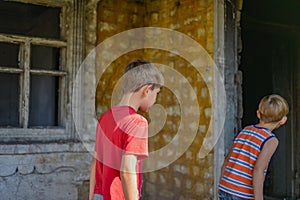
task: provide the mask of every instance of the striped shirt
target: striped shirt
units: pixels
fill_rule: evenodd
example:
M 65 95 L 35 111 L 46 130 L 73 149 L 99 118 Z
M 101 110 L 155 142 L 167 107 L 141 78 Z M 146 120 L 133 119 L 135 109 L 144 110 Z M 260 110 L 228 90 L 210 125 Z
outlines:
M 220 181 L 219 188 L 220 190 L 232 195 L 247 199 L 254 199 L 254 195 L 252 177 L 255 163 L 266 141 L 276 136 L 272 132 L 265 128 L 260 127 L 253 125 L 244 128 L 237 136 L 234 141 L 231 154 L 227 163 L 223 176 Z M 267 170 L 268 166 L 266 166 L 264 173 L 265 175 Z

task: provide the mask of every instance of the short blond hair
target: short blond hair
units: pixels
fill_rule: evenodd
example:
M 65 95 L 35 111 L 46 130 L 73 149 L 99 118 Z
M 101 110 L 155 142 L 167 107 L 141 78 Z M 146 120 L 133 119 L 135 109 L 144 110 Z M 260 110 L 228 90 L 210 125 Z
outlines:
M 133 92 L 137 91 L 142 87 L 146 85 L 152 85 L 152 89 L 160 87 L 162 87 L 164 83 L 164 80 L 162 74 L 153 64 L 148 61 L 144 60 L 135 60 L 131 62 L 130 62 L 125 69 L 124 74 L 122 78 L 123 84 L 123 93 L 125 94 L 129 92 Z
M 271 94 L 273 95 L 268 95 L 262 98 L 259 104 L 259 108 L 258 109 L 260 113 L 260 119 L 265 122 L 268 123 L 272 122 L 276 122 L 280 121 L 283 117 L 287 115 L 289 111 L 289 106 L 287 102 L 284 98 L 279 95 L 275 94 Z

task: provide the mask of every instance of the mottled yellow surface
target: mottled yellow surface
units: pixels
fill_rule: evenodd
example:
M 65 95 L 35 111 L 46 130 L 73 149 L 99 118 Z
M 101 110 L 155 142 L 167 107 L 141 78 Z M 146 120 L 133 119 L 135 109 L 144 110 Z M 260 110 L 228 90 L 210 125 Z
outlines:
M 154 49 L 140 49 L 121 56 L 115 60 L 106 70 L 100 79 L 97 87 L 96 102 L 97 114 L 98 116 L 109 108 L 112 102 L 112 92 L 115 87 L 115 85 L 122 75 L 124 68 L 129 61 L 136 59 L 144 59 L 171 67 L 183 75 L 189 82 L 196 92 L 200 110 L 200 121 L 195 123 L 198 127 L 198 133 L 194 141 L 184 154 L 177 160 L 169 166 L 157 171 L 145 173 L 144 178 L 143 199 L 202 199 L 213 199 L 213 189 L 214 185 L 213 180 L 213 151 L 201 160 L 198 156 L 198 154 L 211 119 L 212 109 L 211 94 L 203 78 L 191 64 L 181 57 L 165 51 Z M 120 32 L 134 28 L 151 26 L 169 28 L 183 33 L 189 36 L 202 45 L 211 56 L 213 56 L 214 38 L 213 32 L 214 22 L 213 0 L 147 0 L 143 1 L 131 0 L 122 1 L 112 0 L 103 0 L 98 3 L 97 32 L 97 43 L 99 44 L 106 39 Z M 181 105 L 172 91 L 165 87 L 159 95 L 157 103 L 163 106 L 167 114 L 167 119 L 162 129 L 155 135 L 149 138 L 149 151 L 157 150 L 168 144 L 177 133 L 181 118 L 180 107 L 187 107 Z M 181 88 L 180 83 L 178 84 L 176 80 L 172 80 L 178 87 L 179 92 L 186 92 L 185 88 Z M 97 57 L 99 63 L 106 58 Z M 210 69 L 211 76 L 213 77 L 213 69 Z M 145 114 L 146 117 L 150 120 L 149 114 Z M 124 41 L 120 41 L 127 45 L 131 45 Z M 188 111 L 193 113 L 193 108 Z

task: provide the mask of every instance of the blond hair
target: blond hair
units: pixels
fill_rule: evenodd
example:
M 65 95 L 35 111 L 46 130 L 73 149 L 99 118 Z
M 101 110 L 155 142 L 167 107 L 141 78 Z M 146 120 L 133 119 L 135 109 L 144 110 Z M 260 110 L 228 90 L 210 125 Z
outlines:
M 273 95 L 270 95 L 263 97 L 259 104 L 260 119 L 265 122 L 267 123 L 272 122 L 276 122 L 280 121 L 283 117 L 287 115 L 289 111 L 289 106 L 287 102 L 284 98 L 279 95 L 275 94 L 271 94 Z
M 152 85 L 152 89 L 163 86 L 164 82 L 164 81 L 163 77 L 161 73 L 153 64 L 148 61 L 144 60 L 135 60 L 131 62 L 130 62 L 125 69 L 124 74 L 122 78 L 123 84 L 123 93 L 125 94 L 129 92 L 135 92 L 139 90 L 142 87 L 146 85 Z

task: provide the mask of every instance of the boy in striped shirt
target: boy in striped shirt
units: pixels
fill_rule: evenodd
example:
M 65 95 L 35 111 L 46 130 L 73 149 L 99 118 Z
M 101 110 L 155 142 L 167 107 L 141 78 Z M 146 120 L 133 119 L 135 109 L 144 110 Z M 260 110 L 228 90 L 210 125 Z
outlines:
M 258 124 L 245 127 L 236 137 L 232 146 L 231 150 L 226 158 L 222 167 L 219 188 L 219 200 L 239 200 L 248 199 L 263 200 L 263 187 L 265 176 L 268 166 L 268 164 L 278 145 L 278 140 L 272 131 L 286 123 L 289 110 L 288 104 L 284 98 L 278 95 L 274 94 L 263 97 L 259 105 L 257 112 L 257 117 L 260 119 Z

